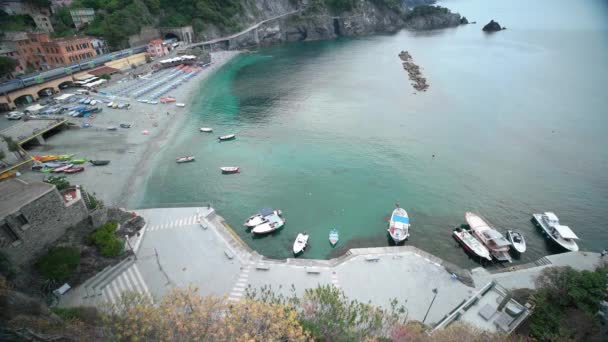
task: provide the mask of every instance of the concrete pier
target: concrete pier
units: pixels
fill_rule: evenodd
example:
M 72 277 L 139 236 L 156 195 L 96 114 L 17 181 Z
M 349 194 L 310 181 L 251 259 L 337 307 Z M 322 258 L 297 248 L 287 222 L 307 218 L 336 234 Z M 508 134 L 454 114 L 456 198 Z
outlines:
M 422 320 L 434 296 L 433 289 L 437 289 L 438 293 L 425 323 L 438 322 L 449 312 L 493 280 L 507 288 L 533 287 L 535 278 L 543 268 L 555 265 L 569 265 L 578 269 L 591 269 L 601 260 L 598 253 L 568 253 L 546 257 L 550 261 L 524 268 L 492 273 L 480 267 L 471 271 L 461 269 L 412 246 L 352 249 L 341 257 L 329 260 L 299 259 L 292 258 L 281 260 L 269 259 L 250 249 L 211 207 L 188 208 L 166 208 L 135 210 L 147 220 L 141 240 L 132 243 L 136 248 L 137 259 L 122 263 L 67 293 L 60 300 L 61 306 L 98 305 L 106 301 L 114 302 L 124 290 L 138 291 L 159 299 L 174 287 L 198 286 L 201 295 L 225 296 L 230 301 L 240 301 L 248 290 L 269 286 L 277 293 L 288 295 L 302 295 L 305 289 L 325 285 L 332 285 L 342 289 L 347 297 L 381 306 L 388 306 L 391 299 L 396 299 L 408 309 L 408 317 L 412 320 Z

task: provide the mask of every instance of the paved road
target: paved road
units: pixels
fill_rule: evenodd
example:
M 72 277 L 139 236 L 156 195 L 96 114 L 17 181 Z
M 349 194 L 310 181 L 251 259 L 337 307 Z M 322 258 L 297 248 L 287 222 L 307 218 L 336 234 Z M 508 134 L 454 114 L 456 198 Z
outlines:
M 261 25 L 273 20 L 293 14 L 300 12 L 302 10 L 297 10 L 288 12 L 259 22 L 249 27 L 244 30 L 229 36 L 218 38 L 211 40 L 203 42 L 195 43 L 188 46 L 192 47 L 211 44 L 212 44 L 227 40 L 233 39 L 239 36 L 247 33 L 252 30 L 256 29 Z
M 96 305 L 104 301 L 115 301 L 122 291 L 132 290 L 151 295 L 157 300 L 175 287 L 197 286 L 202 295 L 224 296 L 232 301 L 240 301 L 245 295 L 248 288 L 257 289 L 263 286 L 271 286 L 275 292 L 287 295 L 295 294 L 302 295 L 305 289 L 323 285 L 332 285 L 342 289 L 349 298 L 388 307 L 391 299 L 396 298 L 409 309 L 409 319 L 422 320 L 433 296 L 432 288 L 438 288 L 438 294 L 427 319 L 427 323 L 436 322 L 479 289 L 492 280 L 497 280 L 509 287 L 534 286 L 533 280 L 543 268 L 552 265 L 570 265 L 579 269 L 591 269 L 599 260 L 598 253 L 568 253 L 546 258 L 550 264 L 516 271 L 493 274 L 481 268 L 473 270 L 475 288 L 469 287 L 457 280 L 442 266 L 443 261 L 413 247 L 391 247 L 354 249 L 341 258 L 329 260 L 312 260 L 302 259 L 270 260 L 254 252 L 240 242 L 236 236 L 223 226 L 223 219 L 210 208 L 174 208 L 137 210 L 146 220 L 145 234 L 138 245 L 137 260 L 126 264 L 104 282 L 97 281 L 99 290 L 84 291 L 81 287 L 69 292 L 62 300 L 61 304 L 67 306 L 86 304 Z M 100 293 L 94 296 L 94 302 L 82 298 L 84 293 Z

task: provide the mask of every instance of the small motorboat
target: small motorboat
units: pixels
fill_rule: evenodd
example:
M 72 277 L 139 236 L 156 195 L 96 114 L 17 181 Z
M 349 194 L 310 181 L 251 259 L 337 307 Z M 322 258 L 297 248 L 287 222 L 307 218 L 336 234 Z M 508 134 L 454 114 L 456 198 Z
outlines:
M 88 160 L 81 158 L 77 159 L 74 159 L 70 160 L 70 163 L 75 164 L 82 164 L 86 162 Z
M 329 235 L 329 241 L 332 247 L 335 247 L 339 240 L 339 234 L 337 229 L 333 228 L 330 232 Z
M 309 240 L 309 236 L 306 232 L 304 233 L 299 233 L 297 236 L 293 246 L 293 251 L 294 255 L 297 255 L 304 251 L 307 246 L 308 238 Z
M 239 167 L 220 167 L 222 173 L 224 174 L 228 174 L 239 173 Z
M 483 220 L 480 216 L 470 212 L 465 212 L 465 219 L 471 229 L 472 234 L 485 245 L 495 259 L 502 261 L 513 262 L 509 252 L 511 245 L 507 239 L 500 233 Z
M 129 123 L 121 123 L 119 126 L 122 128 L 130 128 L 131 126 L 131 124 Z
M 253 228 L 251 231 L 254 234 L 267 234 L 275 231 L 284 226 L 285 220 L 277 214 L 273 212 L 273 214 L 266 217 L 267 221 Z
M 108 108 L 112 108 L 114 104 L 114 102 L 109 102 L 107 105 Z
M 268 221 L 266 217 L 268 217 L 274 214 L 278 215 L 278 216 L 282 215 L 282 214 L 281 210 L 274 210 L 271 208 L 264 208 L 260 209 L 259 213 L 251 216 L 245 221 L 244 226 L 249 227 L 247 228 L 252 228 Z
M 492 260 L 489 250 L 477 239 L 472 235 L 470 231 L 459 227 L 454 229 L 453 234 L 454 238 L 467 250 L 473 254 L 482 258 L 484 258 L 490 261 Z
M 402 208 L 397 203 L 395 208 L 392 213 L 389 223 L 389 227 L 387 230 L 394 243 L 398 244 L 408 239 L 410 235 L 409 231 L 410 223 L 409 217 L 406 211 Z
M 117 129 L 117 127 L 115 126 L 108 126 L 106 129 L 106 130 L 111 131 L 116 131 Z
M 182 157 L 176 158 L 176 162 L 179 163 L 193 162 L 195 159 L 195 157 L 193 156 L 186 156 Z
M 526 242 L 525 242 L 523 234 L 517 231 L 509 230 L 508 230 L 506 236 L 507 234 L 507 238 L 511 243 L 514 249 L 519 253 L 524 253 L 526 250 Z
M 63 172 L 67 174 L 71 174 L 80 172 L 84 171 L 84 167 L 80 167 L 81 166 L 77 167 L 72 167 L 64 170 Z
M 571 251 L 578 251 L 579 249 L 577 242 L 578 236 L 567 226 L 561 225 L 557 216 L 552 212 L 546 212 L 542 214 L 533 214 L 533 221 L 538 227 L 542 229 L 543 233 L 546 237 L 565 249 Z
M 199 131 L 204 132 L 213 132 L 213 129 L 208 127 L 203 127 L 199 129 L 201 130 Z
M 99 166 L 108 165 L 110 162 L 110 160 L 89 160 L 90 163 L 95 166 Z
M 73 164 L 68 164 L 63 166 L 55 168 L 51 171 L 54 173 L 59 173 L 63 172 L 68 169 L 73 167 Z
M 235 139 L 236 135 L 234 134 L 228 134 L 230 135 L 226 135 L 218 137 L 219 141 L 225 141 Z
M 176 103 L 176 106 L 181 108 L 185 107 L 185 104 L 183 103 Z

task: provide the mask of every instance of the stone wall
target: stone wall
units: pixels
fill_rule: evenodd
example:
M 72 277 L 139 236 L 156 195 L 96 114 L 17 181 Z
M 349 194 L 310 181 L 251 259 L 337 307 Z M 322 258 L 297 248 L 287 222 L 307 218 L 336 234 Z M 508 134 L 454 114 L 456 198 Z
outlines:
M 66 207 L 61 196 L 57 190 L 54 189 L 39 198 L 22 207 L 19 211 L 6 217 L 5 220 L 19 237 L 17 242 L 3 248 L 2 251 L 8 255 L 13 263 L 17 266 L 26 264 L 36 259 L 41 254 L 46 251 L 46 248 L 64 234 L 69 227 L 75 225 L 88 218 L 88 211 L 83 200 L 81 199 Z M 20 214 L 24 216 L 28 223 L 23 225 L 16 219 Z

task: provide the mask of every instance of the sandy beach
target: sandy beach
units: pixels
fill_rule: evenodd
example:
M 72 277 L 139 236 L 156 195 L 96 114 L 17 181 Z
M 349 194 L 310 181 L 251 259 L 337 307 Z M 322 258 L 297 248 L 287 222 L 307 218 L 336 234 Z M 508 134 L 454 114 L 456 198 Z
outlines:
M 212 64 L 187 82 L 166 94 L 185 104 L 184 108 L 177 107 L 174 103 L 153 105 L 138 102 L 134 99 L 123 99 L 120 103 L 131 103 L 130 110 L 108 108 L 104 106 L 103 111 L 93 119 L 76 118 L 70 121 L 79 125 L 48 138 L 46 145 L 37 147 L 29 151 L 30 154 L 73 154 L 77 157 L 90 159 L 111 160 L 109 165 L 96 167 L 86 163 L 84 172 L 66 176 L 71 183 L 82 185 L 92 192 L 107 205 L 126 207 L 138 192 L 138 188 L 148 173 L 150 161 L 159 150 L 170 141 L 183 120 L 190 112 L 191 99 L 206 78 L 239 53 L 235 51 L 212 52 Z M 29 171 L 21 175 L 24 180 L 42 180 L 47 174 Z M 131 123 L 132 127 L 128 129 L 120 128 L 115 131 L 106 130 L 107 126 L 118 126 L 122 123 Z M 114 80 L 101 90 L 110 89 L 118 82 Z M 92 127 L 82 128 L 82 123 L 89 123 Z M 101 96 L 94 95 L 90 97 L 101 99 Z M 142 134 L 146 129 L 149 134 Z

